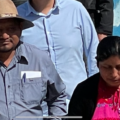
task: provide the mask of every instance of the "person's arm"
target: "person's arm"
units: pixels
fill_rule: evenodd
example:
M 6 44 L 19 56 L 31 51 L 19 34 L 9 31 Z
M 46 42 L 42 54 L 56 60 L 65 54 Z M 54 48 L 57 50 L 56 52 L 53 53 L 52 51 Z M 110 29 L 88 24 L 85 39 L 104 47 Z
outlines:
M 52 65 L 52 61 L 49 59 L 47 62 L 47 67 L 46 69 L 48 77 L 47 86 L 47 91 L 46 100 L 48 107 L 48 115 L 51 116 L 63 116 L 67 114 L 66 96 L 65 91 L 66 88 L 65 85 L 59 76 L 53 64 Z
M 96 53 L 97 47 L 99 42 L 96 30 L 95 29 L 94 25 L 87 11 L 83 6 L 81 3 L 80 10 L 80 16 L 81 20 L 79 20 L 80 24 L 82 37 L 83 41 L 83 46 L 86 59 L 86 65 L 87 63 L 86 69 L 87 67 L 88 76 L 90 76 L 98 72 L 98 70 L 95 57 L 96 57 Z
M 96 27 L 97 31 L 99 40 L 101 40 L 105 37 L 109 35 L 112 35 L 113 25 L 113 0 L 98 0 L 97 3 L 97 9 L 99 12 L 98 13 L 100 17 L 100 22 L 97 28 Z
M 99 41 L 100 41 L 106 37 L 108 36 L 106 34 L 98 33 L 98 37 Z

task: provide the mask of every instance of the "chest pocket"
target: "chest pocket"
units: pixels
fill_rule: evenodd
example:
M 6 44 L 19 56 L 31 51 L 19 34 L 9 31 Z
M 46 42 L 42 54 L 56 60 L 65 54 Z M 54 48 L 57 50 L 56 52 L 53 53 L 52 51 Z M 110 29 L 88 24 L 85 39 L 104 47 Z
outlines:
M 41 78 L 30 78 L 32 79 L 27 79 L 23 80 L 22 78 L 21 82 L 20 91 L 20 96 L 23 102 L 25 102 L 27 104 L 39 104 L 42 99 L 43 93 L 43 86 L 44 88 L 43 83 Z

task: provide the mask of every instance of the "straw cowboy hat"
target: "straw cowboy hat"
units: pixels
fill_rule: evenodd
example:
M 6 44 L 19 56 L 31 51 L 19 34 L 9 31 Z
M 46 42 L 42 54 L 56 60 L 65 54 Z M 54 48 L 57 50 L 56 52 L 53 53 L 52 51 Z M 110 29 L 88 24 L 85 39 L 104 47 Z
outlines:
M 14 4 L 11 0 L 0 0 L 0 19 L 8 19 L 13 18 L 21 20 L 23 24 L 23 29 L 26 29 L 30 27 L 33 27 L 35 25 L 33 23 L 19 16 L 16 8 Z

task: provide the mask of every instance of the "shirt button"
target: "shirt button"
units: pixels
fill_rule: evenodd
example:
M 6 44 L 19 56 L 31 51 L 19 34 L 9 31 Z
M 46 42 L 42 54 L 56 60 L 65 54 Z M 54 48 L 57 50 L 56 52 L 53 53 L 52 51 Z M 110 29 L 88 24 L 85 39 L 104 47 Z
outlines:
M 10 88 L 10 85 L 8 85 L 8 88 Z

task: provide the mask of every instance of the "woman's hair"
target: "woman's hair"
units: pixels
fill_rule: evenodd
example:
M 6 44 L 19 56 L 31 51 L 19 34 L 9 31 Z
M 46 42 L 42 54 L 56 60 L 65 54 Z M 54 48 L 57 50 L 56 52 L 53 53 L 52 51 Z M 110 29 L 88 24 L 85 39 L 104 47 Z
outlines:
M 116 55 L 120 57 L 120 37 L 116 36 L 111 36 L 104 38 L 99 44 L 97 48 L 97 58 L 96 56 L 97 62 L 103 61 L 107 59 L 112 56 L 115 56 Z

